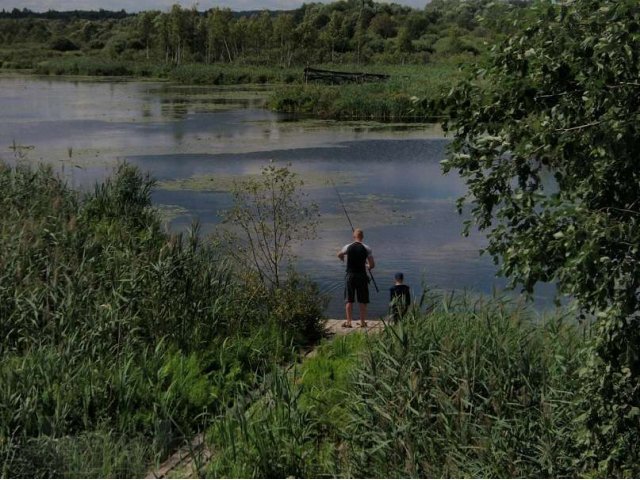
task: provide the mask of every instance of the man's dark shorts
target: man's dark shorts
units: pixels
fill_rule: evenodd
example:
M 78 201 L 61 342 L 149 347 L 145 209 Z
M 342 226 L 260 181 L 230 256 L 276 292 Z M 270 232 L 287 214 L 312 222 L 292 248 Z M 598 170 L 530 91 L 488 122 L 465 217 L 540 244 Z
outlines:
M 348 303 L 354 303 L 357 299 L 357 302 L 365 304 L 369 303 L 368 277 L 366 273 L 347 273 L 345 283 L 345 301 Z

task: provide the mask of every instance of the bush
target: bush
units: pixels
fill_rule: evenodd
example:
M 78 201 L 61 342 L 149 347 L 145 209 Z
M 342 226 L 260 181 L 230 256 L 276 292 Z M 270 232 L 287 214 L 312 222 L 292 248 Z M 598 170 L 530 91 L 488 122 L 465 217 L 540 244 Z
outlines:
M 70 51 L 74 51 L 79 50 L 79 46 L 77 45 L 67 37 L 57 37 L 52 39 L 50 43 L 50 48 L 53 50 L 64 52 Z
M 115 59 L 120 55 L 128 48 L 129 43 L 127 37 L 123 35 L 115 35 L 108 40 L 103 48 L 108 56 Z
M 272 317 L 284 330 L 293 333 L 294 344 L 309 344 L 317 341 L 325 334 L 324 323 L 324 310 L 328 303 L 328 297 L 321 294 L 318 285 L 307 278 L 291 272 L 281 287 L 275 289 L 270 296 L 271 312 Z

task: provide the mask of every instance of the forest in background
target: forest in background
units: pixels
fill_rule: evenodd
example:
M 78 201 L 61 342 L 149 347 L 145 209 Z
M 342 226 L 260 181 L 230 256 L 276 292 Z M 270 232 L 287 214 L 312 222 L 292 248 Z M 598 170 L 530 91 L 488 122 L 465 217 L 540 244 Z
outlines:
M 0 65 L 4 68 L 34 68 L 45 59 L 85 56 L 122 60 L 177 65 L 188 63 L 226 63 L 288 67 L 305 65 L 309 63 L 378 64 L 423 64 L 457 56 L 476 56 L 484 53 L 492 44 L 519 29 L 516 21 L 528 15 L 530 2 L 525 0 L 492 1 L 488 0 L 434 0 L 421 10 L 390 3 L 377 3 L 372 0 L 343 0 L 327 4 L 309 3 L 293 11 L 232 12 L 228 9 L 214 8 L 204 11 L 174 5 L 168 12 L 147 11 L 136 14 L 103 11 L 95 12 L 76 11 L 36 13 L 18 9 L 0 13 Z

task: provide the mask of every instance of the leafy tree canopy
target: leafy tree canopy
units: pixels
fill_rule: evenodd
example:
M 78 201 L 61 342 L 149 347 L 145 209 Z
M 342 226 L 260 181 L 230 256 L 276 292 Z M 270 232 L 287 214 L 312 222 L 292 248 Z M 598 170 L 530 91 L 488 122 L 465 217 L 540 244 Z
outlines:
M 445 171 L 458 170 L 467 183 L 473 221 L 489 235 L 488 251 L 501 266 L 501 271 L 530 293 L 538 281 L 556 282 L 560 291 L 573 297 L 585 313 L 593 314 L 599 319 L 595 361 L 588 369 L 586 431 L 581 440 L 585 465 L 607 475 L 639 475 L 637 442 L 640 438 L 640 391 L 637 387 L 640 374 L 638 314 L 640 306 L 640 197 L 640 164 L 637 157 L 640 150 L 640 4 L 635 0 L 584 0 L 561 2 L 542 1 L 537 6 L 539 20 L 495 49 L 489 66 L 477 70 L 473 78 L 452 91 L 448 100 L 452 117 L 445 128 L 454 135 L 450 157 L 444 164 Z
M 287 67 L 312 63 L 423 63 L 431 61 L 432 55 L 444 57 L 484 53 L 487 46 L 512 31 L 513 20 L 528 10 L 526 1 L 502 0 L 435 0 L 420 10 L 401 5 L 370 0 L 342 0 L 329 3 L 305 3 L 299 9 L 288 11 L 251 11 L 235 12 L 217 7 L 204 11 L 175 4 L 164 12 L 150 11 L 135 14 L 105 11 L 33 12 L 26 9 L 0 12 L 0 44 L 17 46 L 26 43 L 40 43 L 55 37 L 66 37 L 85 53 L 129 60 L 142 59 L 174 64 L 193 63 L 237 62 L 260 65 L 274 63 Z

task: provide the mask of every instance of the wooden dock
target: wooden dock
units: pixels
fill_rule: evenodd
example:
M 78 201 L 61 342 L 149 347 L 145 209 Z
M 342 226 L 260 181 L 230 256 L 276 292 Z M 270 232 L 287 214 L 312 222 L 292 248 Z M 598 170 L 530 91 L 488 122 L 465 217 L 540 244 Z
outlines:
M 382 74 L 358 72 L 348 72 L 325 70 L 306 67 L 304 70 L 304 79 L 305 83 L 312 82 L 317 82 L 331 84 L 358 83 L 379 82 L 388 80 L 390 76 L 386 74 Z

